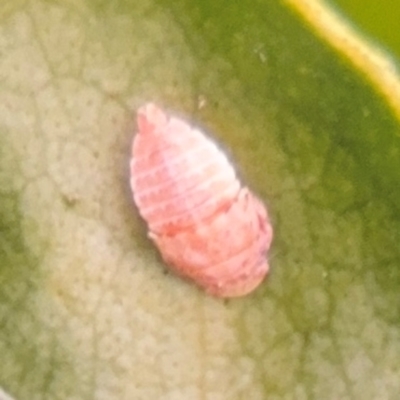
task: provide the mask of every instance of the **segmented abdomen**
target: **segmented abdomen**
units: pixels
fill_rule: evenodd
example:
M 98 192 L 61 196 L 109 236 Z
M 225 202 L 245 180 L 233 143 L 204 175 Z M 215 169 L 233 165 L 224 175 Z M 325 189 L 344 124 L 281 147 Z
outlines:
M 139 131 L 134 143 L 133 152 L 134 156 L 131 162 L 131 184 L 134 194 L 134 198 L 142 216 L 148 223 L 150 230 L 157 233 L 166 233 L 201 223 L 218 211 L 229 205 L 237 195 L 241 185 L 236 178 L 234 170 L 223 153 L 216 147 L 214 143 L 197 130 L 191 128 L 186 124 L 176 119 L 172 118 L 169 123 L 157 129 L 149 129 L 145 131 Z M 152 114 L 156 111 L 150 103 L 141 111 L 151 118 Z
M 268 272 L 269 266 L 265 257 L 272 240 L 273 233 L 267 212 L 263 205 L 246 187 L 242 187 L 237 178 L 234 170 L 224 154 L 203 133 L 177 118 L 167 116 L 163 111 L 152 104 L 147 104 L 138 110 L 138 122 L 139 132 L 134 138 L 131 163 L 131 185 L 135 201 L 141 215 L 148 224 L 150 237 L 158 248 L 163 258 L 174 271 L 184 277 L 191 279 L 210 294 L 221 297 L 235 297 L 247 294 L 259 285 Z

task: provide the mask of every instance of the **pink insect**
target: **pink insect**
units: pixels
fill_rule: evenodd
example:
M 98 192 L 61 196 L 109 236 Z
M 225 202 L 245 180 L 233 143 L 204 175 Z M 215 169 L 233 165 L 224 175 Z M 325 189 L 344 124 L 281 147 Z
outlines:
M 239 182 L 232 166 L 225 155 L 207 136 L 181 119 L 168 115 L 155 105 L 150 103 L 139 108 L 137 115 L 138 132 L 133 140 L 132 157 L 130 163 L 131 178 L 130 182 L 135 202 L 143 219 L 148 223 L 149 236 L 158 248 L 165 262 L 178 274 L 193 281 L 212 295 L 219 297 L 236 297 L 246 295 L 259 285 L 268 272 L 269 266 L 265 257 L 272 241 L 273 231 L 265 208 L 258 198 Z

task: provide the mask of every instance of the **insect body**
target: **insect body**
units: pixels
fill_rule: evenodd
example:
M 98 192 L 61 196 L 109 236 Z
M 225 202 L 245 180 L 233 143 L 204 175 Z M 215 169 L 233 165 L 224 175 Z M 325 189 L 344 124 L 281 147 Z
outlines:
M 265 256 L 270 246 L 273 234 L 266 210 L 261 202 L 245 187 L 240 184 L 233 168 L 226 157 L 213 142 L 201 132 L 180 119 L 168 116 L 160 109 L 150 102 L 140 108 L 137 114 L 138 132 L 133 141 L 131 165 L 131 186 L 136 204 L 142 217 L 146 220 L 149 228 L 149 236 L 157 246 L 164 260 L 176 273 L 193 281 L 212 295 L 220 297 L 235 297 L 247 294 L 260 284 L 269 269 Z

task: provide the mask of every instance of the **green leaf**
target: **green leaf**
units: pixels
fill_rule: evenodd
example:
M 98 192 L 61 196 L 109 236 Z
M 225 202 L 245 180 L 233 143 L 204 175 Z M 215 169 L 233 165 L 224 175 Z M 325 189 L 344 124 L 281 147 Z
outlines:
M 0 384 L 14 399 L 336 399 L 395 399 L 399 394 L 400 234 L 399 224 L 400 172 L 399 81 L 392 64 L 318 3 L 305 1 L 242 0 L 109 1 L 91 0 L 82 1 L 6 0 L 0 4 Z M 212 298 L 166 271 L 159 255 L 146 236 L 146 229 L 133 204 L 129 187 L 128 167 L 136 107 L 150 100 L 198 122 L 226 147 L 244 179 L 268 204 L 276 234 L 269 257 L 273 272 L 261 288 L 245 298 L 226 301 Z

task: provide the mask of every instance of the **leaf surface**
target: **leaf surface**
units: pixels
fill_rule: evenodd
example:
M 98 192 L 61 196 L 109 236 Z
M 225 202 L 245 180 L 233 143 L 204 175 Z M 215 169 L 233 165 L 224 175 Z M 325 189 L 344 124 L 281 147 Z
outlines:
M 399 369 L 400 218 L 398 201 L 400 194 L 399 82 L 390 63 L 381 71 L 374 62 L 377 52 L 354 39 L 352 31 L 334 30 L 323 6 L 319 20 L 301 1 L 156 1 L 20 1 L 3 1 L 0 7 L 0 355 L 0 385 L 16 399 L 338 399 L 395 399 L 400 390 Z M 237 165 L 242 178 L 267 202 L 275 229 L 275 239 L 269 257 L 273 272 L 260 289 L 245 298 L 227 301 L 212 298 L 166 271 L 158 254 L 148 239 L 130 194 L 128 168 L 136 107 L 151 100 L 193 121 L 213 134 Z

